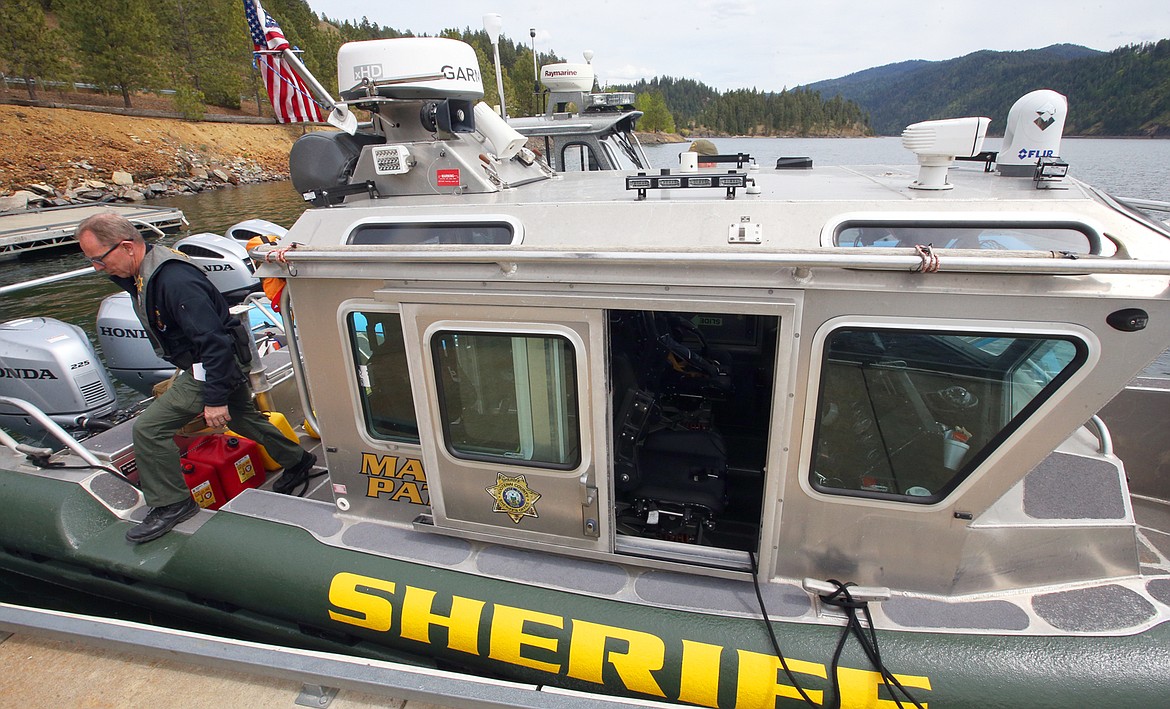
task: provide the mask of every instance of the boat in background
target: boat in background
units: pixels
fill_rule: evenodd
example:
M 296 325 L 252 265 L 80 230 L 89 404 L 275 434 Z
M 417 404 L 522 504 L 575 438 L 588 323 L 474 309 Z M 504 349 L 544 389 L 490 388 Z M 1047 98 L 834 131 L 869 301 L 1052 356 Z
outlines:
M 127 472 L 133 461 L 129 420 L 80 442 L 54 429 L 61 451 L 29 450 L 0 435 L 0 569 L 197 620 L 252 639 L 401 664 L 382 680 L 395 692 L 429 678 L 430 701 L 545 706 L 671 703 L 712 707 L 839 706 L 1152 706 L 1164 701 L 1170 654 L 1170 500 L 1154 485 L 1133 479 L 1098 412 L 1170 341 L 1170 228 L 1074 179 L 1058 155 L 1065 99 L 1051 90 L 1022 98 L 994 170 L 954 165 L 955 157 L 978 155 L 989 118 L 971 117 L 911 125 L 902 138 L 920 164 L 784 169 L 557 172 L 514 138 L 516 130 L 483 105 L 474 49 L 453 39 L 407 38 L 346 44 L 338 54 L 339 85 L 348 107 L 370 113 L 360 132 L 308 132 L 289 157 L 295 188 L 312 203 L 256 274 L 286 280 L 282 301 L 288 348 L 256 357 L 251 377 L 267 408 L 284 414 L 329 470 L 302 498 L 272 493 L 279 471 L 155 541 L 134 547 L 123 536 L 147 511 Z M 352 662 L 325 680 L 344 684 Z
M 561 63 L 541 66 L 540 81 L 547 90 L 545 115 L 532 117 L 509 118 L 508 124 L 527 139 L 529 147 L 540 152 L 552 168 L 559 172 L 610 170 L 649 170 L 651 166 L 634 131 L 637 121 L 644 114 L 634 108 L 635 95 L 631 92 L 593 92 L 595 75 L 591 64 L 592 52 L 586 52 L 586 63 Z

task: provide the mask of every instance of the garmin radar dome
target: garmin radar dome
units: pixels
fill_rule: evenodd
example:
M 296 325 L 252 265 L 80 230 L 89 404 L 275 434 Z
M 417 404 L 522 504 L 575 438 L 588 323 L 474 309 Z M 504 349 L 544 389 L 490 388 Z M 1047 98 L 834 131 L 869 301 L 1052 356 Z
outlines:
M 1039 160 L 1059 158 L 1061 141 L 1067 113 L 1067 97 L 1050 89 L 1041 89 L 1029 93 L 1018 99 L 1008 113 L 1003 141 L 996 160 L 999 175 L 1013 177 L 1033 177 Z
M 345 43 L 337 52 L 338 84 L 342 99 L 360 104 L 362 98 L 423 99 L 456 99 L 472 101 L 484 95 L 481 71 L 473 48 L 464 42 L 443 38 L 396 38 Z

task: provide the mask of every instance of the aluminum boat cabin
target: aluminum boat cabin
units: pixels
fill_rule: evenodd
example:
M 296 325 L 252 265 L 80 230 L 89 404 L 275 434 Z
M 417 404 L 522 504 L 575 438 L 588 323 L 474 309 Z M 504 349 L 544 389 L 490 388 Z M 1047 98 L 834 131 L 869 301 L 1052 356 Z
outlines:
M 287 280 L 283 313 L 295 323 L 291 359 L 329 476 L 304 499 L 252 488 L 156 541 L 133 548 L 122 534 L 144 511 L 137 489 L 66 450 L 44 468 L 0 449 L 0 567 L 183 614 L 281 642 L 425 665 L 505 683 L 534 706 L 619 697 L 712 707 L 838 706 L 1150 706 L 1164 701 L 1170 659 L 1170 519 L 1164 498 L 1133 495 L 1105 423 L 1095 416 L 1170 340 L 1170 231 L 1163 225 L 1074 179 L 1036 122 L 1010 126 L 1005 158 L 1035 149 L 1027 176 L 952 162 L 980 152 L 986 117 L 916 124 L 903 137 L 921 165 L 740 171 L 556 173 L 514 139 L 505 122 L 471 106 L 481 91 L 466 77 L 366 84 L 345 98 L 370 116 L 359 134 L 309 134 L 292 151 L 295 186 L 314 201 L 258 273 Z M 418 40 L 402 55 L 395 40 L 343 48 L 339 72 L 377 63 L 409 77 L 428 73 L 424 64 L 460 66 L 466 50 L 446 40 Z M 1045 93 L 1055 122 L 1064 118 L 1062 98 Z

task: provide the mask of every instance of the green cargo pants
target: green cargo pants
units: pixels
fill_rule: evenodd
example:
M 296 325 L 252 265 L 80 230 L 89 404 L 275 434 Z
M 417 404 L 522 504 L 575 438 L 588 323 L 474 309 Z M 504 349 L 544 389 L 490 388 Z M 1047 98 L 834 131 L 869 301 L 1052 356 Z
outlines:
M 203 383 L 195 379 L 189 371 L 183 371 L 169 388 L 134 420 L 133 439 L 140 488 L 149 507 L 157 507 L 178 503 L 191 496 L 182 474 L 179 450 L 173 439 L 175 432 L 204 410 Z M 231 430 L 262 445 L 271 457 L 285 469 L 301 461 L 304 450 L 286 437 L 257 410 L 252 400 L 251 388 L 245 381 L 232 392 L 227 403 L 231 419 L 229 423 Z

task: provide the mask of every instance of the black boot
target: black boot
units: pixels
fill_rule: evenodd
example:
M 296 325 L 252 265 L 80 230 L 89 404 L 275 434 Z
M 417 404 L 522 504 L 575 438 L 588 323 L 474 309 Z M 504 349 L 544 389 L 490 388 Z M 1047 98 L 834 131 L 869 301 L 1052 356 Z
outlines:
M 309 479 L 324 473 L 312 474 L 312 469 L 317 460 L 316 456 L 306 451 L 298 463 L 284 470 L 281 476 L 273 485 L 273 490 L 278 493 L 299 496 L 304 495 L 308 488 Z
M 135 543 L 140 543 L 159 538 L 168 532 L 178 524 L 194 516 L 200 509 L 195 500 L 189 497 L 184 501 L 150 509 L 143 522 L 131 528 L 126 534 L 126 540 Z

